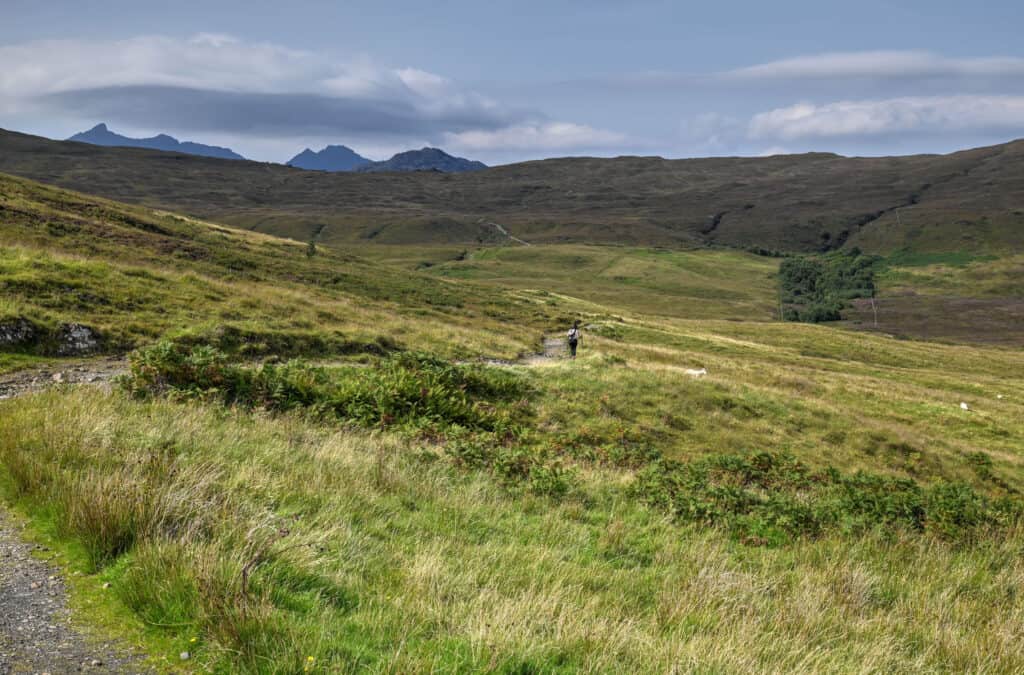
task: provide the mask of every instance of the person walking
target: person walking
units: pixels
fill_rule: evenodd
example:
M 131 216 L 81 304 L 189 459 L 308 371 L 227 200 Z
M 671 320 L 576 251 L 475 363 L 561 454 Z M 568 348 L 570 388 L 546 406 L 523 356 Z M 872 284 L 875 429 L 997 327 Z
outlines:
M 567 334 L 567 340 L 570 352 L 571 359 L 576 359 L 577 349 L 578 345 L 581 339 L 581 332 L 579 328 L 579 320 L 575 320 L 572 327 Z

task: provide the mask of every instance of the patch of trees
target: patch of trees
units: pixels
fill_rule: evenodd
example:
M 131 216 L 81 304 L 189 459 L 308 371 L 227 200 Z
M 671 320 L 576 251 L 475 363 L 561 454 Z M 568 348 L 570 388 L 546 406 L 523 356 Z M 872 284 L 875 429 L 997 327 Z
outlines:
M 779 258 L 786 257 L 791 254 L 774 249 L 768 249 L 763 247 L 751 246 L 746 248 L 747 252 L 760 256 L 772 258 Z
M 784 259 L 780 267 L 780 311 L 784 320 L 816 323 L 839 320 L 843 309 L 855 298 L 874 298 L 875 288 L 874 277 L 877 266 L 882 259 L 878 256 L 866 255 L 855 247 L 849 250 L 835 251 L 821 255 L 794 256 Z

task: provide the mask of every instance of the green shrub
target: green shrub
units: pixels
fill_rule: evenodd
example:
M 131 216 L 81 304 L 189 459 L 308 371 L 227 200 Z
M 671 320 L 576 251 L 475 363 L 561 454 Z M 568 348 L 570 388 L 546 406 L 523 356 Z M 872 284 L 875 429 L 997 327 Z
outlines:
M 1021 516 L 1020 508 L 1008 501 L 991 501 L 967 485 L 946 483 L 923 486 L 914 481 L 859 472 L 847 476 L 834 469 L 814 471 L 805 464 L 785 454 L 763 453 L 751 456 L 724 455 L 687 463 L 659 460 L 639 471 L 631 490 L 641 500 L 669 511 L 679 520 L 724 527 L 741 540 L 751 543 L 778 545 L 799 537 L 816 537 L 830 531 L 856 535 L 876 528 L 886 528 L 929 533 L 950 541 L 970 540 L 984 529 L 1008 524 Z
M 561 496 L 568 492 L 572 484 L 572 475 L 557 459 L 550 457 L 548 452 L 520 444 L 505 446 L 495 443 L 493 437 L 479 437 L 461 438 L 446 443 L 445 451 L 455 465 L 464 468 L 489 471 L 505 484 L 525 484 L 534 493 L 555 497 Z
M 170 393 L 191 397 L 220 398 L 226 403 L 277 411 L 300 410 L 365 426 L 431 428 L 461 427 L 514 435 L 519 422 L 529 414 L 529 407 L 520 399 L 528 392 L 525 381 L 512 372 L 476 365 L 456 365 L 426 354 L 404 353 L 388 355 L 369 368 L 332 371 L 296 361 L 247 367 L 231 363 L 223 352 L 205 345 L 190 347 L 165 341 L 133 353 L 124 386 L 136 396 Z

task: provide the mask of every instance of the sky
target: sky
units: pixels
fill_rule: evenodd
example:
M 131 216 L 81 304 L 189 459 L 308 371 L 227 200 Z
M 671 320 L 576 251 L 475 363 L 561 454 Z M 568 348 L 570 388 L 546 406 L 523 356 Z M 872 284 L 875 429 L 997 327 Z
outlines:
M 800 0 L 687 2 L 656 0 L 471 1 L 183 0 L 156 3 L 143 0 L 4 0 L 0 33 L 0 127 L 61 139 L 105 121 L 117 133 L 138 137 L 168 133 L 180 139 L 226 146 L 254 160 L 285 162 L 306 147 L 345 144 L 373 160 L 427 144 L 492 164 L 568 155 L 750 156 L 816 151 L 855 155 L 941 153 L 1024 138 L 1024 4 L 1018 0 L 813 2 Z

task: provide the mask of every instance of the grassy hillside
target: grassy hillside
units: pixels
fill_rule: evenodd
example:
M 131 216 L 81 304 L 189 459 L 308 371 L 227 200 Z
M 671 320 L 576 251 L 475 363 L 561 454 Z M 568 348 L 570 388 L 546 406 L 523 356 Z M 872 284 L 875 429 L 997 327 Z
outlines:
M 828 154 L 680 160 L 632 157 L 612 159 L 570 158 L 521 163 L 464 174 L 326 174 L 261 163 L 218 160 L 135 149 L 95 147 L 0 131 L 0 171 L 139 204 L 168 209 L 299 240 L 336 244 L 363 242 L 394 244 L 497 243 L 509 241 L 507 233 L 534 243 L 605 243 L 682 246 L 710 242 L 729 246 L 811 251 L 840 246 L 849 240 L 874 253 L 904 248 L 923 251 L 1020 252 L 1024 246 L 1024 141 L 940 156 L 846 158 Z
M 560 245 L 471 248 L 453 246 L 377 247 L 366 245 L 347 249 L 402 269 L 415 270 L 437 278 L 471 281 L 505 289 L 540 289 L 553 294 L 583 299 L 600 306 L 620 308 L 626 312 L 662 315 L 684 318 L 724 318 L 754 320 L 777 319 L 777 299 L 773 289 L 779 260 L 726 250 L 679 250 L 606 246 Z
M 770 321 L 776 259 L 716 250 L 673 251 L 579 246 L 537 246 L 484 250 L 387 248 L 387 263 L 290 242 L 0 177 L 0 274 L 6 313 L 45 328 L 69 321 L 88 322 L 110 337 L 109 349 L 164 340 L 135 355 L 126 381 L 111 390 L 67 386 L 0 402 L 0 492 L 66 558 L 90 604 L 85 616 L 140 636 L 163 669 L 182 668 L 177 653 L 189 649 L 194 670 L 261 672 L 828 672 L 1015 671 L 1023 670 L 1024 451 L 1024 352 L 1011 349 L 916 342 L 826 327 Z M 496 365 L 452 360 L 530 352 L 575 315 L 586 323 L 581 356 Z M 943 274 L 919 260 L 890 271 L 890 285 L 916 273 L 942 293 Z M 981 259 L 956 264 L 994 266 L 1013 284 L 1013 262 Z M 995 294 L 1005 288 L 990 269 L 983 276 Z M 39 358 L 33 345 L 5 352 Z M 703 365 L 710 374 L 698 379 L 685 372 Z
M 325 356 L 359 352 L 378 353 L 412 343 L 450 355 L 471 356 L 477 340 L 466 336 L 502 325 L 501 316 L 514 316 L 523 328 L 512 335 L 495 334 L 487 353 L 507 357 L 534 348 L 542 331 L 564 308 L 469 285 L 455 285 L 417 274 L 401 273 L 319 246 L 312 257 L 307 245 L 215 225 L 168 213 L 117 204 L 0 175 L 0 287 L 3 291 L 0 320 L 28 319 L 38 327 L 39 339 L 23 347 L 27 352 L 46 353 L 46 335 L 65 323 L 82 323 L 103 335 L 103 351 L 121 351 L 163 336 L 211 342 L 247 353 L 302 353 Z

